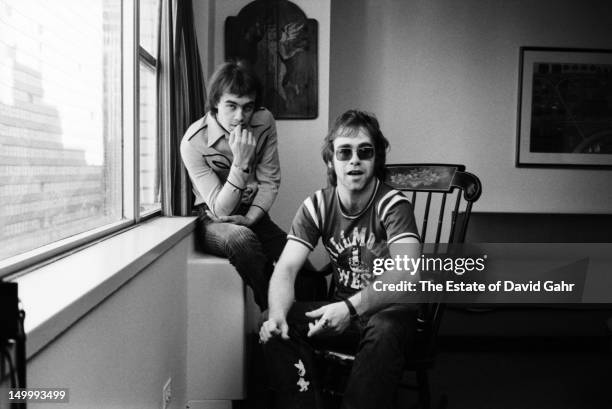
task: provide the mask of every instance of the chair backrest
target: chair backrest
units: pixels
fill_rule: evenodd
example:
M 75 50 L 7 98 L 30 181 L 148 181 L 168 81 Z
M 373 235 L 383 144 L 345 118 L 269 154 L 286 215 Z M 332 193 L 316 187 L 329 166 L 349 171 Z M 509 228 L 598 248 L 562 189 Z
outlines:
M 481 197 L 482 189 L 480 181 L 475 175 L 465 171 L 465 166 L 456 164 L 433 164 L 419 163 L 417 164 L 389 164 L 386 168 L 385 183 L 405 193 L 412 203 L 420 234 L 423 243 L 464 243 L 473 204 Z M 418 359 L 426 365 L 433 364 L 437 336 L 444 309 L 443 300 L 435 300 L 422 306 L 417 327 L 421 355 Z
M 421 220 L 420 232 L 423 243 L 460 243 L 464 241 L 473 204 L 479 199 L 482 191 L 480 180 L 474 175 L 465 171 L 465 165 L 449 164 L 391 164 L 386 167 L 385 183 L 401 191 L 405 192 L 412 203 L 417 220 Z M 459 214 L 462 214 L 461 223 L 457 224 Z M 449 201 L 451 206 L 446 207 Z
M 473 203 L 479 199 L 482 190 L 480 181 L 476 176 L 465 171 L 465 166 L 452 164 L 393 164 L 386 167 L 385 183 L 405 193 L 412 203 L 423 243 L 462 243 L 465 238 Z M 409 351 L 406 369 L 413 370 L 423 370 L 433 366 L 438 333 L 444 309 L 443 300 L 436 300 L 422 305 L 417 318 L 417 343 L 415 351 Z M 355 357 L 331 350 L 325 350 L 316 352 L 328 360 L 344 363 L 353 361 Z M 331 266 L 329 265 L 323 270 L 327 273 L 331 273 Z M 330 296 L 334 290 L 332 285 L 330 289 Z M 327 392 L 338 393 L 329 390 L 324 388 Z

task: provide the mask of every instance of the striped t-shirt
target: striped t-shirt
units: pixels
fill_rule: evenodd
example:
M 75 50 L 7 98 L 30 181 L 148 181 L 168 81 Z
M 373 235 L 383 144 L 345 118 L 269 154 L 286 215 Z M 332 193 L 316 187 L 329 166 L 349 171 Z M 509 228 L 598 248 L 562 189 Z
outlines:
M 368 285 L 373 281 L 372 267 L 374 258 L 386 258 L 390 256 L 388 245 L 405 237 L 419 237 L 411 203 L 401 192 L 377 181 L 376 188 L 366 207 L 357 215 L 347 215 L 340 204 L 335 187 L 331 187 L 318 191 L 303 202 L 294 219 L 288 239 L 298 241 L 312 250 L 316 247 L 319 237 L 330 256 L 333 267 L 333 277 L 336 287 L 335 300 L 345 299 Z

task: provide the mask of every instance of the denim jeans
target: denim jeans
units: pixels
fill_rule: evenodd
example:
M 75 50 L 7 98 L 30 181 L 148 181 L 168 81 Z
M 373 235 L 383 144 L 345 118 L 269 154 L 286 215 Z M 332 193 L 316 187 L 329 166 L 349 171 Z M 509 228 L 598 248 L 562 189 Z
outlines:
M 202 237 L 202 248 L 205 252 L 222 257 L 227 257 L 245 283 L 253 290 L 255 301 L 263 312 L 267 307 L 267 297 L 268 285 L 273 269 L 273 263 L 277 261 L 287 241 L 285 232 L 276 225 L 266 213 L 256 224 L 249 227 L 228 223 L 214 222 L 205 215 L 205 209 L 200 209 L 200 233 Z M 296 299 L 320 299 L 320 293 L 325 291 L 325 280 L 315 270 L 308 261 L 301 271 L 296 284 Z
M 406 353 L 415 345 L 416 311 L 405 305 L 392 305 L 369 316 L 364 316 L 351 322 L 350 326 L 342 334 L 307 337 L 308 322 L 313 322 L 304 313 L 318 308 L 328 302 L 295 302 L 292 307 L 287 318 L 289 326 L 289 341 L 276 337 L 270 340 L 264 346 L 264 350 L 271 387 L 275 394 L 275 404 L 277 408 L 290 409 L 322 409 L 321 386 L 315 363 L 314 349 L 327 349 L 348 353 L 357 353 L 355 358 L 344 394 L 342 408 L 350 409 L 361 408 L 392 408 L 398 384 L 401 378 L 406 359 Z

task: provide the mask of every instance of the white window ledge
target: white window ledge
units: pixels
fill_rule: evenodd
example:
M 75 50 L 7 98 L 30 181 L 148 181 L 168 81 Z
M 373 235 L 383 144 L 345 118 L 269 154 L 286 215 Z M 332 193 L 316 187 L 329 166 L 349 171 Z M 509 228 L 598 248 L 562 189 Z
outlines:
M 120 287 L 194 230 L 196 217 L 158 217 L 143 223 L 133 228 L 17 278 L 19 296 L 26 314 L 25 327 L 27 338 L 26 346 L 28 358 L 35 354 Z

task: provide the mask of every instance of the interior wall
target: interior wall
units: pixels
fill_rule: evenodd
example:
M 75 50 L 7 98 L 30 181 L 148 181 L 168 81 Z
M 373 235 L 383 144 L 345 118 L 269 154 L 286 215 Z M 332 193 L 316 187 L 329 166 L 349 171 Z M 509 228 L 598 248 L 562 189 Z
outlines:
M 597 0 L 487 0 L 406 0 L 333 0 L 331 7 L 330 120 L 351 107 L 375 112 L 392 147 L 388 162 L 461 162 L 482 179 L 484 190 L 477 211 L 575 213 L 612 213 L 612 170 L 515 168 L 517 114 L 519 46 L 534 46 L 612 49 L 612 2 Z
M 214 21 L 215 0 L 192 0 L 192 6 L 194 17 L 194 22 L 203 75 L 206 79 L 210 76 L 214 67 L 214 41 L 215 19 Z
M 319 112 L 317 119 L 307 120 L 277 120 L 277 125 L 282 181 L 278 197 L 270 213 L 272 218 L 283 229 L 288 230 L 299 206 L 306 197 L 326 184 L 324 164 L 320 158 L 320 148 L 328 127 L 329 103 L 329 87 L 330 57 L 329 53 L 330 35 L 330 1 L 293 0 L 293 2 L 301 8 L 308 17 L 318 21 L 318 70 Z M 225 59 L 224 46 L 224 24 L 227 17 L 236 15 L 250 0 L 207 0 L 202 2 L 194 1 L 194 13 L 202 20 L 205 13 L 214 13 L 214 23 L 206 39 L 203 31 L 197 31 L 202 60 L 212 61 L 205 73 L 208 77 L 217 65 L 221 64 Z M 207 50 L 201 51 L 204 43 L 210 44 Z
M 186 276 L 188 252 L 193 244 L 193 236 L 188 236 L 150 265 L 28 362 L 27 373 L 29 387 L 61 387 L 69 389 L 69 404 L 54 404 L 53 408 L 143 408 L 161 408 L 163 386 L 168 378 L 172 378 L 172 399 L 170 408 L 182 408 L 185 402 L 186 344 Z M 28 403 L 29 408 L 46 408 L 46 404 Z

